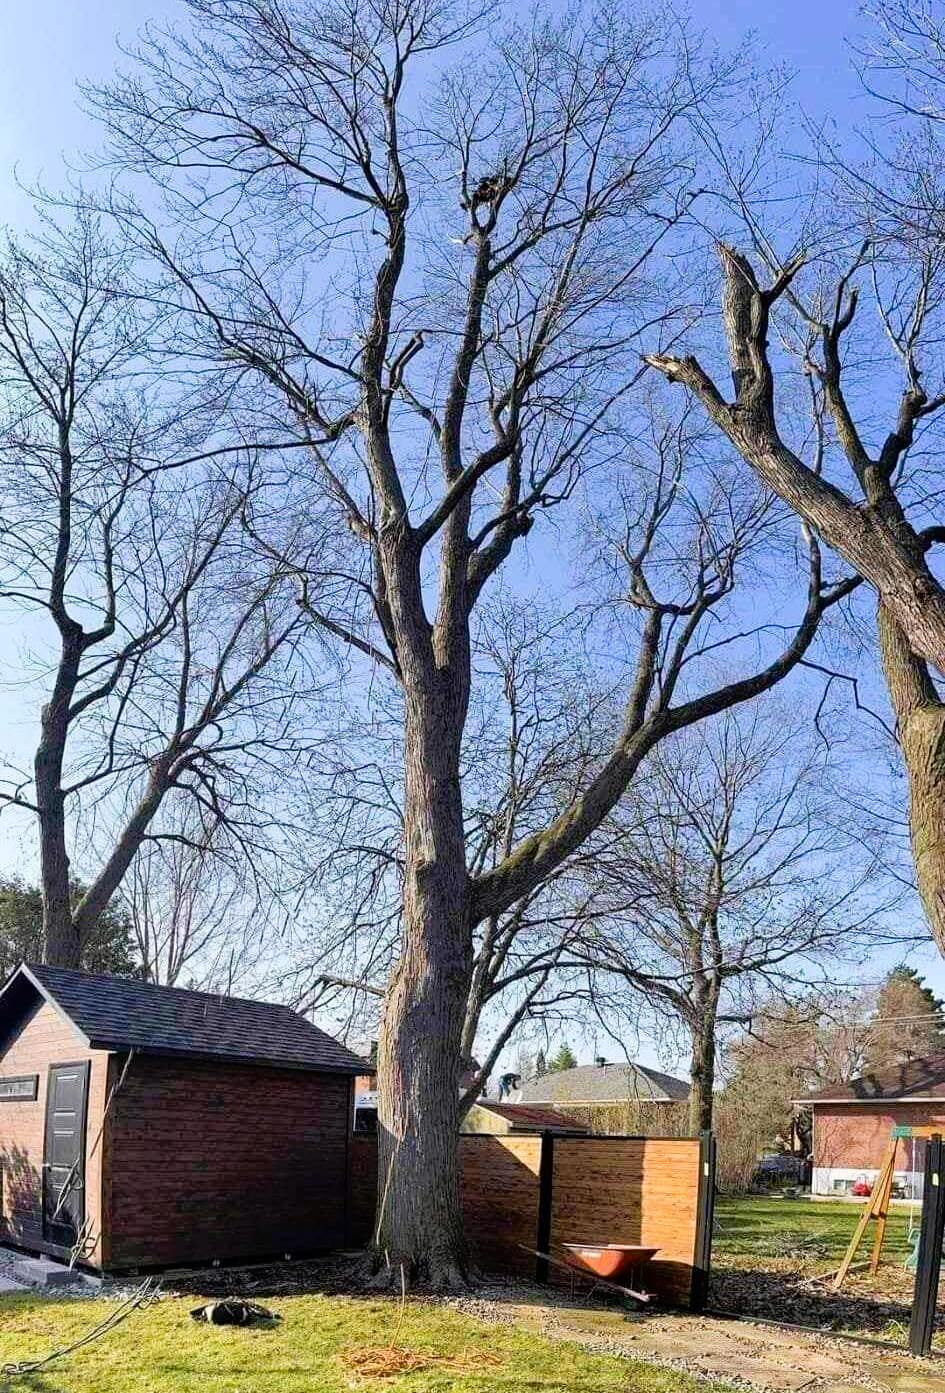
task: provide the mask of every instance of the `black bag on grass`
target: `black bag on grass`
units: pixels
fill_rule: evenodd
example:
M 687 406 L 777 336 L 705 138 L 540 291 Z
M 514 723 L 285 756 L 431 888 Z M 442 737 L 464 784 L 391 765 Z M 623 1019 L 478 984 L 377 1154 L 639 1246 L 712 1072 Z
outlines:
M 228 1325 L 243 1326 L 267 1324 L 274 1324 L 282 1320 L 281 1316 L 260 1305 L 237 1298 L 229 1298 L 208 1303 L 191 1311 L 192 1319 L 215 1325 Z

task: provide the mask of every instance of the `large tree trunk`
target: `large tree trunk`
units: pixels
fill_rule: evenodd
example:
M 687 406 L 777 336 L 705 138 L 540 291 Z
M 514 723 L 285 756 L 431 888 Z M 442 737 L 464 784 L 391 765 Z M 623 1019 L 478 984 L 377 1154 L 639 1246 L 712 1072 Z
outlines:
M 716 1040 L 714 1011 L 700 1016 L 693 1024 L 690 1070 L 689 1124 L 692 1135 L 712 1129 L 713 1117 Z
M 55 965 L 74 968 L 80 966 L 81 944 L 73 923 L 70 898 L 70 865 L 66 843 L 63 774 L 69 708 L 75 688 L 80 656 L 79 641 L 64 638 L 62 654 L 52 694 L 41 714 L 41 733 L 34 760 L 34 782 L 38 819 L 45 961 Z
M 173 760 L 169 755 L 165 754 L 152 761 L 150 775 L 143 792 L 99 873 L 75 907 L 72 917 L 75 937 L 81 950 L 114 896 L 141 847 L 149 828 L 171 786 L 170 770 Z
M 945 707 L 940 701 L 924 661 L 913 653 L 909 641 L 885 604 L 878 607 L 878 625 L 884 673 L 897 724 L 900 743 L 909 779 L 909 823 L 917 884 L 933 937 L 941 953 L 945 956 Z
M 472 970 L 469 898 L 459 773 L 459 735 L 447 701 L 439 702 L 435 683 L 406 697 L 405 874 L 401 956 L 388 987 L 378 1047 L 379 1179 L 375 1255 L 394 1280 L 420 1281 L 442 1290 L 465 1285 L 466 1265 L 459 1198 L 458 1143 L 462 1033 Z

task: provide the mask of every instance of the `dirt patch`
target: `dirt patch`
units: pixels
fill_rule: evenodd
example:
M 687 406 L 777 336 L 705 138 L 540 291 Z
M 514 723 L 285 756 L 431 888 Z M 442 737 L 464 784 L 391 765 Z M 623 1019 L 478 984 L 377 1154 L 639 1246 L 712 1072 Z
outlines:
M 210 1299 L 234 1296 L 261 1298 L 269 1296 L 318 1294 L 335 1295 L 378 1295 L 368 1287 L 370 1276 L 365 1253 L 358 1251 L 335 1253 L 315 1259 L 284 1261 L 212 1268 L 167 1270 L 162 1275 L 162 1288 L 173 1294 L 205 1297 Z
M 897 1329 L 903 1340 L 908 1330 L 912 1300 L 911 1284 L 907 1294 L 890 1293 L 852 1281 L 839 1292 L 832 1292 L 828 1282 L 813 1281 L 801 1274 L 773 1272 L 769 1269 L 750 1268 L 744 1269 L 717 1268 L 713 1273 L 710 1288 L 711 1308 L 743 1315 L 755 1315 L 826 1331 L 843 1331 L 895 1338 Z
M 824 1331 L 842 1331 L 906 1344 L 913 1300 L 914 1278 L 897 1263 L 884 1263 L 874 1278 L 867 1269 L 851 1272 L 839 1293 L 831 1290 L 832 1269 L 823 1264 L 813 1265 L 791 1259 L 744 1259 L 726 1258 L 713 1266 L 709 1302 L 713 1309 L 783 1321 Z M 945 1349 L 945 1280 L 939 1290 L 939 1316 L 935 1344 Z

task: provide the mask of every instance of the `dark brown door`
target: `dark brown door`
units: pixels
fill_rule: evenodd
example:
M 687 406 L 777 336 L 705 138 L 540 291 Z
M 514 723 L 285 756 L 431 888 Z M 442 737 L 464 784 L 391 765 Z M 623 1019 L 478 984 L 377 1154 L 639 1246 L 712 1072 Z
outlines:
M 76 1241 L 85 1221 L 85 1148 L 88 1094 L 89 1061 L 76 1064 L 50 1066 L 47 1092 L 43 1178 L 43 1234 L 48 1242 L 61 1246 L 72 1246 Z

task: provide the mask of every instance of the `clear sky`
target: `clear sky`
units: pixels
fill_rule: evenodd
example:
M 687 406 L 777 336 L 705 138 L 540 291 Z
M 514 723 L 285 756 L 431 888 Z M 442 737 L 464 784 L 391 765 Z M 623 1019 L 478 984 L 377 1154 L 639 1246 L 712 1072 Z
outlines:
M 76 84 L 106 77 L 120 60 L 117 41 L 132 42 L 137 29 L 150 19 L 172 24 L 183 11 L 177 0 L 40 0 L 32 5 L 3 0 L 4 43 L 0 47 L 0 222 L 16 227 L 29 217 L 30 196 L 18 186 L 37 182 L 56 189 L 79 162 L 79 151 L 95 146 L 95 126 L 82 112 Z M 862 29 L 856 0 L 716 0 L 692 0 L 689 10 L 694 24 L 726 50 L 748 40 L 750 63 L 761 68 L 781 63 L 794 73 L 793 94 L 800 115 L 834 120 L 843 138 L 851 139 L 861 97 L 846 44 Z M 33 716 L 17 698 L 15 685 L 3 685 L 4 668 L 9 679 L 13 655 L 29 644 L 29 633 L 14 633 L 0 630 L 0 746 L 5 752 L 28 747 Z M 940 992 L 945 992 L 945 967 L 931 952 L 917 961 Z M 5 829 L 0 844 L 0 865 L 8 866 L 19 854 Z
M 131 41 L 138 28 L 149 20 L 173 22 L 183 9 L 175 0 L 42 0 L 32 5 L 3 0 L 4 43 L 0 47 L 0 219 L 11 219 L 25 204 L 10 186 L 15 168 L 27 184 L 39 174 L 54 185 L 77 147 L 94 141 L 94 129 L 78 108 L 76 83 L 105 76 L 116 63 L 116 40 Z M 795 96 L 811 116 L 832 111 L 849 115 L 849 101 L 858 95 L 843 42 L 858 31 L 857 0 L 776 0 L 765 5 L 756 0 L 693 0 L 689 8 L 695 25 L 728 49 L 752 34 L 751 54 L 760 66 L 784 63 L 796 73 Z

